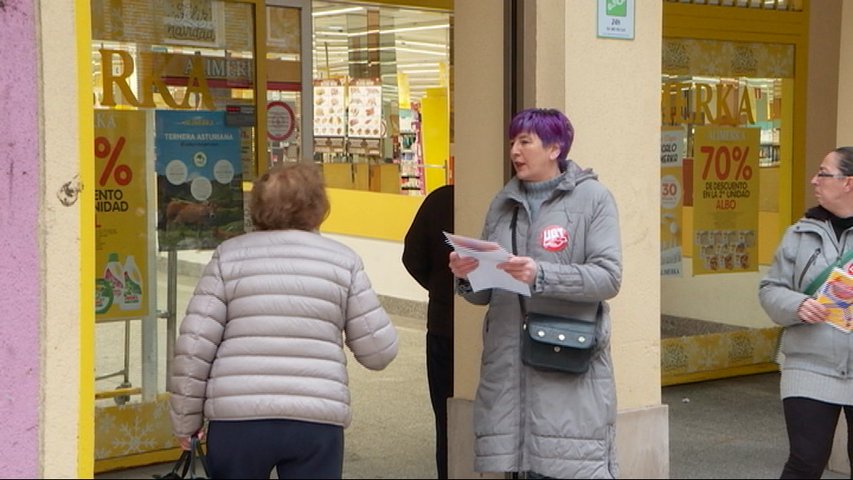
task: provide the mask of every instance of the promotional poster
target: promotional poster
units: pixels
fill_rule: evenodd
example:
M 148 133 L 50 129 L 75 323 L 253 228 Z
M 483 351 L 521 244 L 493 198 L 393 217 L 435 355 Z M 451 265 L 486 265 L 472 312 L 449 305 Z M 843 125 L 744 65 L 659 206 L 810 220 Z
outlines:
M 156 157 L 159 251 L 199 249 L 214 249 L 220 242 L 244 232 L 240 129 L 224 125 L 224 112 L 200 111 L 156 111 Z

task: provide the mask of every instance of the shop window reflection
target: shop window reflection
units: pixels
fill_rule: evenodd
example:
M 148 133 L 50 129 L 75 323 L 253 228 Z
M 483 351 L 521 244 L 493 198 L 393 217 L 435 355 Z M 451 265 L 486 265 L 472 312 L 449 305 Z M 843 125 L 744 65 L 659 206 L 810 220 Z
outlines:
M 760 212 L 779 212 L 779 167 L 782 161 L 782 147 L 780 138 L 785 127 L 783 120 L 783 95 L 791 79 L 747 77 L 718 77 L 662 75 L 661 126 L 685 126 L 683 179 L 684 185 L 684 207 L 693 206 L 693 190 L 692 172 L 695 155 L 693 145 L 694 127 L 705 125 L 726 125 L 736 127 L 760 128 L 758 165 L 759 171 L 758 207 Z

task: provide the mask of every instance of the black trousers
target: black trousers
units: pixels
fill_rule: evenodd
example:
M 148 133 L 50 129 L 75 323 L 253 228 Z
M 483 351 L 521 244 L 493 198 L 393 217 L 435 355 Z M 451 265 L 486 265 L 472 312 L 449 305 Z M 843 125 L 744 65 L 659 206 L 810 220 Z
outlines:
M 853 478 L 853 406 L 843 406 L 801 397 L 793 397 L 782 400 L 789 441 L 789 456 L 780 478 L 785 479 L 814 479 L 821 478 L 830 457 L 834 435 L 841 410 L 843 409 L 847 420 L 847 446 L 848 460 L 851 464 L 851 478 Z
M 426 360 L 428 383 L 431 402 L 435 417 L 436 445 L 435 453 L 438 479 L 448 479 L 447 446 L 447 401 L 453 394 L 453 338 L 426 333 Z
M 208 426 L 207 443 L 207 454 L 211 477 L 218 479 L 268 479 L 274 467 L 277 471 L 278 478 L 321 479 L 338 479 L 342 478 L 344 437 L 343 428 L 339 426 L 292 420 L 269 419 L 244 421 L 211 421 Z

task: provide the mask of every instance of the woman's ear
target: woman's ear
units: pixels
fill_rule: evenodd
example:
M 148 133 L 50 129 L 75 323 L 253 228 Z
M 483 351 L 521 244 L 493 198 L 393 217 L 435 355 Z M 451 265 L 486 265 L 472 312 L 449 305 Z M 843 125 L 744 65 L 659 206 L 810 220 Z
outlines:
M 549 148 L 549 158 L 553 161 L 557 160 L 557 158 L 560 152 L 560 148 L 558 144 L 554 143 L 556 144 L 552 144 Z

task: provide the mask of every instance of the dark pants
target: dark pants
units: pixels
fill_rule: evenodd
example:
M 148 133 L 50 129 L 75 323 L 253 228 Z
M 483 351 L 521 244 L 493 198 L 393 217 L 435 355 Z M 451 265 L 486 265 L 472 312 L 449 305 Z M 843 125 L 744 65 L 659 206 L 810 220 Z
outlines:
M 821 478 L 830 457 L 834 435 L 841 410 L 844 410 L 847 422 L 848 438 L 847 447 L 848 459 L 851 463 L 851 472 L 853 472 L 853 415 L 853 407 L 827 403 L 812 399 L 799 397 L 783 399 L 783 406 L 789 441 L 789 456 L 780 478 L 785 479 L 814 479 Z
M 245 421 L 211 421 L 208 428 L 207 441 L 207 454 L 211 477 L 218 479 L 268 479 L 273 468 L 277 469 L 278 478 L 320 479 L 325 478 L 340 479 L 342 475 L 344 438 L 342 426 L 290 420 L 269 419 Z
M 509 472 L 505 473 L 505 479 L 531 479 L 552 479 L 555 477 L 549 477 L 532 471 L 522 472 L 523 473 L 515 472 Z
M 426 340 L 426 361 L 428 382 L 431 402 L 435 417 L 436 445 L 436 460 L 438 479 L 448 479 L 447 447 L 447 401 L 453 394 L 453 342 L 452 338 L 427 333 Z

